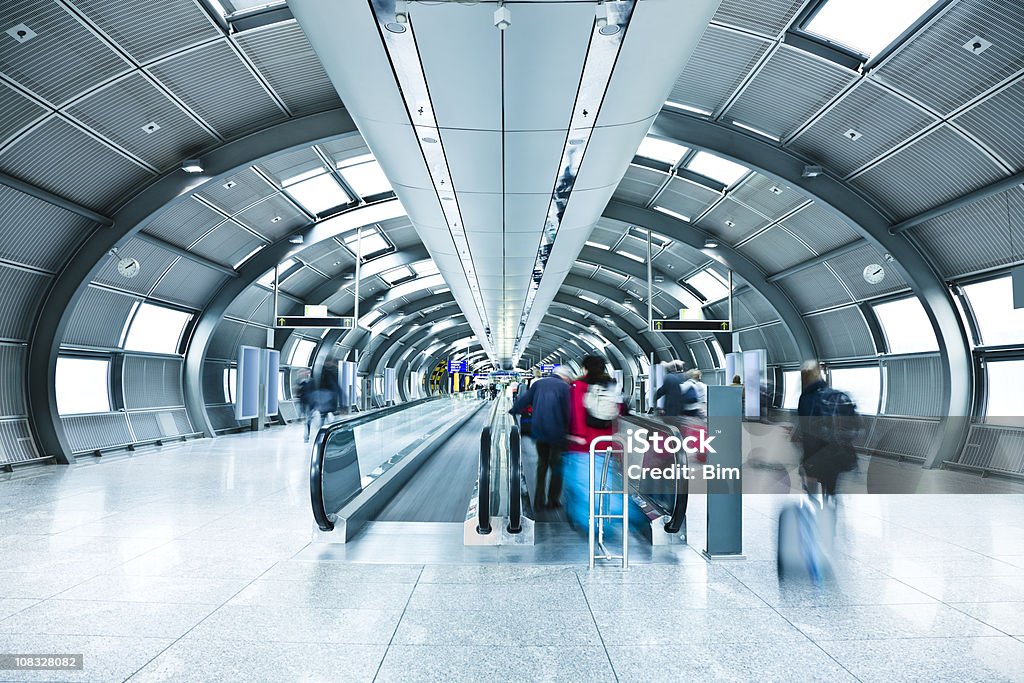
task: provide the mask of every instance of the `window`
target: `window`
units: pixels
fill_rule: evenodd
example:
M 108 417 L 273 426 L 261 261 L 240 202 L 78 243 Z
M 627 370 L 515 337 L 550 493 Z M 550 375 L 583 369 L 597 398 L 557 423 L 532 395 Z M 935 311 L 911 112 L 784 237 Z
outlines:
M 655 210 L 665 214 L 682 221 L 686 222 L 690 222 L 690 217 L 667 208 L 660 206 L 655 205 L 653 208 Z
M 227 403 L 234 403 L 234 393 L 237 377 L 237 369 L 234 367 L 230 367 L 223 370 L 223 380 L 224 396 Z
M 744 123 L 734 120 L 731 122 L 736 126 L 760 136 L 770 139 L 776 142 L 780 141 L 780 137 Z
M 385 315 L 380 309 L 375 309 L 360 318 L 359 325 L 367 328 L 371 327 L 381 319 Z
M 286 382 L 286 373 L 283 369 L 279 370 L 278 393 L 278 400 L 283 401 L 288 400 L 286 394 L 285 388 Z
M 256 281 L 259 284 L 272 289 L 274 286 L 275 270 L 271 269 Z M 280 279 L 283 279 L 284 274 L 298 262 L 290 258 L 279 264 L 277 269 Z
M 741 165 L 701 150 L 686 165 L 687 169 L 717 181 L 729 188 L 733 185 L 750 170 Z
M 993 424 L 1005 424 L 1019 426 L 1024 426 L 1024 395 L 1020 388 L 1024 385 L 1024 360 L 1010 360 L 1006 361 L 986 361 L 986 371 L 988 394 L 986 416 L 986 422 Z
M 62 415 L 109 412 L 111 410 L 109 390 L 109 371 L 110 363 L 108 359 L 100 359 L 59 356 L 57 360 L 55 380 L 55 390 L 58 413 Z
M 611 247 L 597 242 L 591 241 L 585 241 L 585 245 L 602 250 L 609 251 Z
M 381 276 L 389 285 L 394 285 L 401 282 L 415 278 L 415 273 L 408 267 L 402 266 L 382 273 Z
M 392 190 L 392 186 L 376 160 L 372 160 L 347 166 L 347 162 L 340 162 L 341 173 L 345 180 L 354 191 L 362 197 L 366 197 L 381 194 Z
M 912 297 L 875 305 L 873 309 L 883 329 L 889 348 L 889 353 L 893 354 L 938 351 L 938 344 L 931 323 L 922 305 L 916 297 Z
M 720 344 L 717 339 L 711 338 L 710 344 L 716 359 L 717 363 L 716 367 L 724 368 L 726 364 L 724 353 Z
M 143 302 L 137 309 L 131 321 L 124 348 L 130 351 L 171 354 L 177 354 L 183 330 L 192 317 L 191 314 Z
M 293 346 L 289 360 L 289 365 L 309 367 L 312 355 L 315 350 L 317 345 L 314 341 L 302 338 L 298 338 Z
M 636 255 L 624 250 L 617 250 L 616 253 L 631 260 L 641 263 L 645 263 L 646 261 L 644 257 Z
M 285 184 L 286 190 L 290 196 L 312 214 L 318 215 L 329 209 L 346 204 L 352 200 L 338 182 L 328 172 L 309 179 L 301 180 L 291 185 Z
M 228 17 L 254 10 L 279 6 L 285 4 L 285 0 L 211 0 L 212 6 L 223 16 Z
M 684 281 L 696 290 L 704 297 L 707 302 L 717 301 L 726 297 L 729 295 L 729 289 L 727 284 L 718 273 L 712 270 L 702 270 Z
M 804 25 L 803 31 L 854 50 L 869 59 L 883 50 L 924 14 L 936 4 L 937 0 L 900 0 L 896 3 L 889 0 L 826 0 Z
M 788 410 L 797 410 L 798 406 L 799 398 L 802 392 L 802 381 L 800 371 L 784 371 L 783 376 L 784 392 L 783 397 L 782 408 Z
M 439 270 L 436 264 L 431 260 L 427 260 L 413 265 L 413 267 L 418 277 L 422 277 L 439 274 Z
M 665 106 L 687 112 L 703 116 L 712 116 L 712 111 L 705 109 L 685 104 L 670 101 L 666 101 Z
M 981 344 L 988 346 L 1024 343 L 1024 309 L 1013 309 L 1012 279 L 1007 276 L 991 280 L 965 286 L 964 290 L 977 320 L 981 335 Z
M 376 227 L 362 229 L 358 232 L 353 232 L 342 239 L 344 244 L 351 252 L 355 256 L 361 248 L 364 260 L 377 254 L 391 249 L 391 245 Z M 361 235 L 362 246 L 358 244 Z
M 848 394 L 856 405 L 858 413 L 865 415 L 874 415 L 878 413 L 881 387 L 881 376 L 879 367 L 862 367 L 858 368 L 839 368 L 831 369 L 829 373 L 831 386 Z
M 647 135 L 641 143 L 637 152 L 637 156 L 639 156 L 663 162 L 673 166 L 678 163 L 683 156 L 690 150 L 685 146 L 666 140 L 649 136 Z

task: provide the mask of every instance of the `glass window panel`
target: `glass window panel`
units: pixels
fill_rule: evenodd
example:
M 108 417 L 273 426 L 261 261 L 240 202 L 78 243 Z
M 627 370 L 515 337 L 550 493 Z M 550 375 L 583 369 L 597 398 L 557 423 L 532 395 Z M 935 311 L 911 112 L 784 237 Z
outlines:
M 798 371 L 783 371 L 784 381 L 784 392 L 782 406 L 783 409 L 792 410 L 796 410 L 798 407 L 799 398 L 802 392 L 802 386 L 801 373 Z
M 405 266 L 404 266 L 382 273 L 381 276 L 389 285 L 393 285 L 399 282 L 415 277 L 415 275 L 411 269 Z
M 178 353 L 178 348 L 183 330 L 192 317 L 191 314 L 143 302 L 138 308 L 131 322 L 124 346 L 125 350 L 155 353 L 174 354 Z
M 878 411 L 881 387 L 881 376 L 879 367 L 863 367 L 859 368 L 837 368 L 830 370 L 830 385 L 834 388 L 847 393 L 857 406 L 858 413 L 865 415 L 875 415 Z
M 356 193 L 363 197 L 375 195 L 390 191 L 392 188 L 389 181 L 376 160 L 344 168 L 341 172 L 345 180 Z
M 351 199 L 342 187 L 330 174 L 325 173 L 316 177 L 296 183 L 287 187 L 286 191 L 309 212 L 318 215 L 329 209 L 348 203 Z
M 869 58 L 883 50 L 935 4 L 938 0 L 900 0 L 896 2 L 889 0 L 827 0 L 803 27 L 806 31 L 859 52 Z
M 585 241 L 585 245 L 607 251 L 610 250 L 610 246 L 596 242 L 587 240 L 589 241 Z
M 278 397 L 279 401 L 283 401 L 287 400 L 285 389 L 286 379 L 286 374 L 284 370 L 279 370 L 278 393 Z
M 721 346 L 717 339 L 711 338 L 711 347 L 714 353 L 717 363 L 716 367 L 724 368 L 726 364 L 725 360 L 725 356 Z
M 317 346 L 316 342 L 307 339 L 299 338 L 293 346 L 289 361 L 289 365 L 294 366 L 302 366 L 309 367 L 311 357 Z
M 438 274 L 439 270 L 436 264 L 431 260 L 427 260 L 413 265 L 413 267 L 417 275 L 421 277 Z
M 1012 279 L 1008 276 L 965 286 L 964 290 L 976 317 L 981 334 L 981 341 L 986 346 L 1024 343 L 1024 309 L 1013 309 Z
M 109 412 L 111 409 L 109 391 L 109 360 L 60 356 L 57 360 L 55 380 L 55 391 L 58 413 L 62 415 Z
M 1024 393 L 1021 389 L 1024 384 L 1024 360 L 1009 360 L 1005 361 L 986 361 L 986 372 L 988 397 L 986 415 L 986 422 L 994 424 L 1014 425 L 1024 427 Z
M 873 309 L 880 322 L 889 346 L 889 353 L 896 354 L 937 351 L 938 345 L 932 326 L 922 305 L 916 297 L 912 297 L 875 305 Z
M 660 206 L 655 205 L 653 208 L 657 211 L 665 214 L 682 221 L 687 222 L 691 221 L 690 217 L 667 208 Z
M 364 258 L 389 249 L 392 247 L 375 227 L 370 229 L 365 229 L 361 231 L 362 239 L 361 247 L 358 244 L 359 233 L 354 232 L 342 239 L 344 243 L 354 255 L 361 249 Z
M 747 173 L 749 169 L 741 165 L 707 152 L 700 151 L 685 165 L 687 169 L 717 181 L 729 187 L 733 185 Z
M 689 151 L 687 147 L 674 142 L 658 138 L 647 136 L 641 143 L 638 150 L 637 155 L 643 157 L 663 162 L 674 165 Z
M 223 380 L 224 396 L 227 403 L 234 403 L 234 393 L 237 376 L 237 369 L 234 367 L 230 367 L 223 370 Z
M 712 272 L 707 270 L 703 270 L 684 281 L 689 285 L 698 291 L 709 302 L 720 300 L 728 296 L 729 292 L 728 286 Z

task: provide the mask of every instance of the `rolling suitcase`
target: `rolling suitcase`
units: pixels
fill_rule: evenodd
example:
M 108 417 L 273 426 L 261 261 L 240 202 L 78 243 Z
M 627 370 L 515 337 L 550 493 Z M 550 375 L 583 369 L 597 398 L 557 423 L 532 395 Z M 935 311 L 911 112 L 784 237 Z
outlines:
M 780 512 L 778 528 L 777 572 L 780 579 L 803 579 L 819 585 L 830 578 L 832 574 L 830 556 L 831 542 L 830 529 L 834 527 L 831 523 L 832 508 L 820 508 L 809 499 L 805 498 L 798 503 L 789 503 Z

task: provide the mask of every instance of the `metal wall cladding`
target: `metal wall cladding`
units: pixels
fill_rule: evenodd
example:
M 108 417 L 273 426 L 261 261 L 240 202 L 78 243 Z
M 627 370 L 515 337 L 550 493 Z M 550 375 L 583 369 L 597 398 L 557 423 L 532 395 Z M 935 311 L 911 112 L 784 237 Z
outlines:
M 778 282 L 788 294 L 801 312 L 809 312 L 853 302 L 852 298 L 830 269 L 823 264 L 819 264 L 788 276 Z
M 228 399 L 224 390 L 224 370 L 230 366 L 227 362 L 214 362 L 208 361 L 203 364 L 202 379 L 203 399 L 206 404 L 224 404 Z
M 153 290 L 153 296 L 187 306 L 200 309 L 213 297 L 228 276 L 187 259 L 179 259 L 167 272 Z
M 216 406 L 207 405 L 207 411 L 211 424 L 215 431 L 224 431 L 238 428 L 241 424 L 234 418 L 234 406 L 230 405 Z
M 236 264 L 240 264 L 250 253 L 264 244 L 262 240 L 243 228 L 233 221 L 225 221 L 203 237 L 192 247 L 191 251 L 223 265 L 232 267 Z
M 178 201 L 173 202 L 158 212 L 156 216 L 144 226 L 143 231 L 183 248 L 188 248 L 208 232 L 225 220 L 224 216 L 205 205 L 191 198 L 185 197 Z
M 182 387 L 182 359 L 170 358 L 125 354 L 122 373 L 122 384 L 126 409 L 154 408 L 184 406 Z
M 255 325 L 245 325 L 242 329 L 238 344 L 240 346 L 244 345 L 262 348 L 266 348 L 267 336 L 267 332 L 268 328 Z M 233 357 L 237 357 L 237 349 L 236 352 Z
M 0 417 L 25 415 L 26 411 L 24 391 L 25 381 L 26 346 L 11 344 L 0 344 L 0 376 L 4 377 L 0 385 Z
M 293 151 L 275 155 L 260 161 L 257 167 L 279 183 L 315 169 L 324 169 L 324 163 L 317 153 L 311 148 L 306 147 Z
M 804 3 L 802 0 L 769 0 L 752 4 L 744 0 L 723 0 L 713 19 L 714 22 L 727 24 L 763 34 L 770 37 L 775 37 L 785 29 Z
M 191 109 L 222 136 L 229 138 L 258 127 L 264 127 L 285 117 L 284 113 L 228 44 L 225 39 L 204 46 L 148 67 L 149 71 L 168 87 Z M 218 74 L 216 78 L 209 78 L 210 73 Z
M 943 395 L 945 388 L 945 377 L 940 356 L 936 355 L 886 358 L 881 362 L 886 375 L 886 397 L 884 414 L 889 415 L 931 417 L 940 417 L 943 412 Z
M 724 114 L 724 118 L 737 120 L 784 139 L 794 133 L 857 78 L 857 74 L 826 60 L 786 45 L 781 45 L 778 49 Z
M 630 165 L 615 191 L 612 199 L 642 206 L 646 206 L 654 197 L 658 190 L 668 177 L 666 173 L 635 165 Z
M 768 352 L 768 357 L 771 362 L 778 363 L 784 363 L 802 360 L 793 340 L 792 336 L 786 327 L 780 323 L 759 327 L 765 342 L 765 347 Z
M 251 285 L 238 296 L 232 302 L 225 311 L 225 315 L 241 319 L 248 320 L 259 304 L 272 294 L 258 285 Z
M 215 143 L 217 139 L 205 129 L 140 73 L 136 72 L 81 99 L 67 110 L 72 117 L 157 169 L 163 170 L 173 167 L 182 160 Z M 147 134 L 141 126 L 154 121 L 160 127 L 158 131 Z
M 250 168 L 246 169 L 228 178 L 204 184 L 196 195 L 203 198 L 227 213 L 233 215 L 247 207 L 278 191 Z
M 243 327 L 241 323 L 231 320 L 222 320 L 215 331 L 209 344 L 207 352 L 207 358 L 229 360 L 235 360 L 239 336 Z
M 937 121 L 932 114 L 866 79 L 859 82 L 833 106 L 819 117 L 789 143 L 792 148 L 812 160 L 822 164 L 841 177 L 847 176 Z M 863 134 L 858 140 L 850 140 L 845 134 L 850 128 Z
M 809 197 L 798 190 L 780 180 L 776 180 L 758 173 L 754 173 L 747 176 L 740 185 L 730 192 L 730 197 L 768 217 L 778 219 L 810 201 Z
M 59 270 L 77 247 L 87 238 L 97 225 L 85 218 L 7 187 L 0 185 L 0 213 L 4 218 L 0 223 L 0 258 L 53 272 Z
M 971 272 L 1009 264 L 1024 260 L 1024 191 L 1016 187 L 1011 190 L 979 201 L 928 221 L 914 228 L 908 233 L 911 238 L 925 247 L 945 277 L 953 277 Z
M 682 246 L 677 242 L 673 242 L 667 249 L 656 256 L 654 261 L 656 268 L 673 271 L 677 273 L 685 273 L 697 269 L 704 261 L 704 255 L 687 246 Z M 646 279 L 642 284 L 642 288 L 646 291 Z
M 915 459 L 924 459 L 940 435 L 941 422 L 936 421 L 893 418 L 879 415 L 875 418 L 873 426 L 865 444 L 868 450 Z
M 101 82 L 131 68 L 129 63 L 117 55 L 61 5 L 50 0 L 9 0 L 4 3 L 5 28 L 22 21 L 38 35 L 26 44 L 6 38 L 0 45 L 0 72 L 55 105 L 61 104 Z
M 53 118 L 38 126 L 0 154 L 0 170 L 63 197 L 102 212 L 109 212 L 129 198 L 133 190 L 154 177 L 147 170 L 63 120 Z
M 189 421 L 185 409 L 178 410 L 145 412 L 131 412 L 127 414 L 137 442 L 145 442 L 177 437 L 194 433 L 194 429 Z
M 778 319 L 778 314 L 771 302 L 754 289 L 750 288 L 745 290 L 734 296 L 734 305 L 742 306 L 750 317 L 755 323 L 762 323 L 772 321 Z
M 33 441 L 27 419 L 20 420 L 8 420 L 0 421 L 0 463 L 16 463 L 34 459 L 40 457 Z
M 350 133 L 318 145 L 326 154 L 337 162 L 358 156 L 371 153 L 365 142 L 359 133 Z
M 820 203 L 813 203 L 783 220 L 783 225 L 818 254 L 825 253 L 840 246 L 845 245 L 861 238 L 860 234 L 850 225 Z
M 770 47 L 771 41 L 717 26 L 712 25 L 707 28 L 696 49 L 688 61 L 669 96 L 669 101 L 692 106 L 712 112 L 719 112 L 725 104 Z
M 738 250 L 752 260 L 767 274 L 774 274 L 806 260 L 815 255 L 803 243 L 782 227 L 775 226 L 759 234 L 739 247 Z
M 128 0 L 75 0 L 75 4 L 92 21 L 137 61 L 146 62 L 202 41 L 213 39 L 220 34 L 210 18 L 205 14 L 198 4 L 189 0 L 163 0 L 156 6 L 144 6 Z
M 953 4 L 936 22 L 921 32 L 875 71 L 878 78 L 943 114 L 948 114 L 1024 67 L 1024 5 L 1017 1 L 997 0 L 963 0 Z M 961 46 L 975 36 L 982 36 L 993 44 L 978 56 Z
M 697 363 L 697 367 L 702 368 L 714 368 L 715 364 L 712 359 L 711 353 L 707 346 L 708 345 L 702 341 L 687 344 Z
M 163 248 L 139 239 L 133 239 L 118 249 L 118 258 L 105 258 L 94 282 L 105 284 L 142 295 L 146 295 L 179 257 Z M 140 264 L 139 272 L 132 278 L 126 278 L 117 271 L 117 263 L 120 258 L 135 258 Z
M 1024 138 L 1021 134 L 1020 121 L 1024 120 L 1024 78 L 1018 80 L 970 108 L 955 119 L 956 123 L 987 145 L 1017 171 L 1024 169 Z
M 278 194 L 268 198 L 248 208 L 236 216 L 236 219 L 270 240 L 275 241 L 291 233 L 304 226 L 310 225 L 308 218 L 288 201 Z
M 735 244 L 751 235 L 771 222 L 769 219 L 749 208 L 730 199 L 726 198 L 711 209 L 699 222 L 699 227 L 703 228 L 714 234 L 730 244 Z
M 11 87 L 0 82 L 0 148 L 11 137 L 33 122 L 47 114 L 49 110 L 22 95 Z
M 62 417 L 61 422 L 73 453 L 86 453 L 100 450 L 127 446 L 134 442 L 128 425 L 127 416 L 123 413 L 108 413 L 104 414 L 78 415 Z
M 907 284 L 897 270 L 886 261 L 883 254 L 872 247 L 866 245 L 862 248 L 827 260 L 826 263 L 835 271 L 857 299 L 863 299 L 901 290 L 908 289 Z M 885 273 L 884 279 L 879 284 L 870 284 L 863 277 L 864 270 L 867 266 L 876 264 L 884 267 Z
M 115 348 L 119 346 L 126 321 L 134 306 L 139 300 L 138 298 L 95 287 L 88 287 L 85 291 L 71 315 L 62 341 L 63 345 L 110 348 Z
M 941 126 L 853 178 L 851 184 L 875 197 L 895 220 L 905 219 L 991 183 L 1007 175 L 996 164 L 991 157 L 947 126 Z
M 656 205 L 665 208 L 694 220 L 703 213 L 715 202 L 721 197 L 720 193 L 697 183 L 677 177 L 672 179 L 667 187 L 658 198 Z
M 957 461 L 961 464 L 1014 474 L 1024 474 L 1024 431 L 978 424 L 972 426 L 963 452 Z
M 869 329 L 858 307 L 850 306 L 821 314 L 804 317 L 816 345 L 819 355 L 822 359 L 831 360 L 856 357 L 873 356 L 876 351 Z
M 0 265 L 0 339 L 5 339 L 23 341 L 28 339 L 32 326 L 39 311 L 43 296 L 51 281 L 51 277 L 40 273 Z
M 268 27 L 236 34 L 234 38 L 245 54 L 249 57 L 266 80 L 294 114 L 307 113 L 340 106 L 338 95 L 301 28 L 294 22 L 274 24 Z
M 279 407 L 280 415 L 288 422 L 292 422 L 301 419 L 297 408 L 295 402 L 291 401 L 279 401 Z

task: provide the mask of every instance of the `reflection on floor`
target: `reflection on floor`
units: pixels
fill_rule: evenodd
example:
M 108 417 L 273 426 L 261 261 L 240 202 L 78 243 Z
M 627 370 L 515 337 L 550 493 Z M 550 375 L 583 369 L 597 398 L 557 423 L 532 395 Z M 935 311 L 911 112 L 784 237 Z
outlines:
M 962 496 L 847 496 L 839 512 L 839 576 L 829 587 L 780 586 L 774 575 L 775 519 L 783 496 L 748 496 L 745 501 L 745 561 L 707 565 L 700 556 L 703 505 L 694 499 L 689 522 L 691 547 L 675 551 L 671 564 L 638 564 L 625 572 L 609 568 L 588 572 L 581 557 L 555 565 L 515 564 L 485 548 L 469 564 L 431 563 L 404 550 L 422 541 L 400 533 L 391 538 L 395 559 L 388 563 L 318 560 L 326 548 L 311 546 L 306 451 L 296 427 L 193 443 L 94 465 L 26 471 L 0 478 L 0 653 L 85 653 L 85 671 L 38 673 L 0 671 L 0 680 L 164 681 L 423 680 L 539 679 L 544 680 L 1006 680 L 1024 680 L 1024 497 L 1018 495 Z

